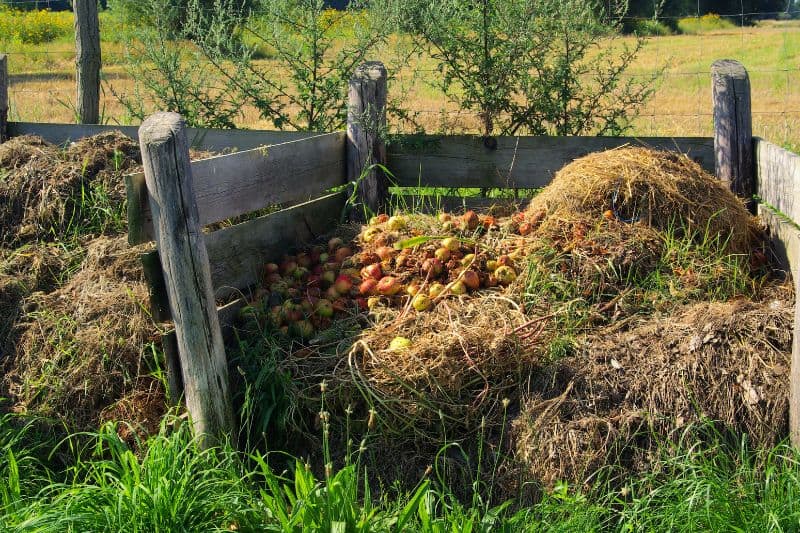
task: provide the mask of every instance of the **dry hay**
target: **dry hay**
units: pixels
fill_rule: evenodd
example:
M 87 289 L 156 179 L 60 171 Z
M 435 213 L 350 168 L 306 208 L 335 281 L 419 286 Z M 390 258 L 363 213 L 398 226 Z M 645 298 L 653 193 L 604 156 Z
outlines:
M 50 239 L 55 235 L 62 235 L 68 228 L 89 214 L 82 211 L 86 204 L 81 199 L 82 189 L 100 185 L 112 204 L 124 203 L 125 187 L 121 175 L 140 163 L 139 149 L 136 142 L 118 132 L 108 132 L 80 140 L 62 149 L 34 136 L 15 137 L 0 146 L 0 166 L 5 174 L 0 181 L 0 226 L 3 230 L 0 243 L 15 245 L 37 239 Z
M 316 348 L 313 356 L 308 349 L 297 351 L 285 362 L 306 396 L 317 396 L 321 379 L 326 381 L 328 392 L 326 401 L 331 411 L 342 412 L 349 406 L 363 413 L 367 405 L 375 410 L 372 423 L 380 428 L 379 433 L 398 444 L 412 440 L 419 444 L 441 442 L 443 434 L 465 438 L 479 429 L 483 417 L 490 426 L 503 418 L 503 399 L 517 400 L 518 382 L 529 372 L 534 359 L 522 331 L 514 331 L 525 322 L 525 317 L 517 304 L 497 293 L 477 299 L 465 298 L 444 300 L 429 313 L 419 314 L 412 310 L 381 308 L 373 316 L 374 323 L 360 334 L 356 341 L 338 344 L 339 350 L 327 351 L 324 346 Z M 392 349 L 389 344 L 397 335 L 406 338 L 412 343 L 403 349 Z
M 718 236 L 722 241 L 726 240 L 729 253 L 746 254 L 751 251 L 759 229 L 740 200 L 727 189 L 723 183 L 706 172 L 686 155 L 637 147 L 624 147 L 602 152 L 593 153 L 578 159 L 557 172 L 551 184 L 532 200 L 527 210 L 529 214 L 546 220 L 552 217 L 564 219 L 583 218 L 598 220 L 604 216 L 624 220 L 638 220 L 663 232 L 678 226 L 690 234 L 696 234 L 701 238 Z
M 63 275 L 66 268 L 76 260 L 76 253 L 57 245 L 43 243 L 26 245 L 13 251 L 0 248 L 0 361 L 10 352 L 11 334 L 15 321 L 19 316 L 24 298 L 37 291 L 51 291 Z
M 609 467 L 630 471 L 646 471 L 657 453 L 657 447 L 695 421 L 708 420 L 719 422 L 739 433 L 748 433 L 750 442 L 758 446 L 771 447 L 786 434 L 788 414 L 788 379 L 793 317 L 793 295 L 787 285 L 768 290 L 762 301 L 736 300 L 729 302 L 692 304 L 669 316 L 646 320 L 623 334 L 598 330 L 587 335 L 584 349 L 575 355 L 557 361 L 538 374 L 524 409 L 514 424 L 517 456 L 534 479 L 548 487 L 561 480 L 579 484 L 589 483 L 599 470 Z
M 86 256 L 79 270 L 66 285 L 48 294 L 36 293 L 26 301 L 27 314 L 19 325 L 21 333 L 10 371 L 5 375 L 5 385 L 15 402 L 18 410 L 66 419 L 78 429 L 96 427 L 102 411 L 113 403 L 137 390 L 152 390 L 154 386 L 143 351 L 147 344 L 156 340 L 158 331 L 144 310 L 148 297 L 138 258 L 142 248 L 131 248 L 124 236 L 113 238 L 101 237 L 86 244 Z

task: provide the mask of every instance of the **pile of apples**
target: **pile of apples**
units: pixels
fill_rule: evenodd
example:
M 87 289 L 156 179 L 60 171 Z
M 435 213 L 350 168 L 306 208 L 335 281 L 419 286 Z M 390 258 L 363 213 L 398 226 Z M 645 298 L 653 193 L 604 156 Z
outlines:
M 522 212 L 500 223 L 490 215 L 480 216 L 471 210 L 458 218 L 446 213 L 438 215 L 437 236 L 421 235 L 409 226 L 409 217 L 401 215 L 391 216 L 384 214 L 373 217 L 352 242 L 346 242 L 335 236 L 325 244 L 313 246 L 294 255 L 284 256 L 280 263 L 267 263 L 264 268 L 263 287 L 256 293 L 256 301 L 243 309 L 243 314 L 263 315 L 283 334 L 301 339 L 311 339 L 317 331 L 325 329 L 337 318 L 368 311 L 380 305 L 408 308 L 420 313 L 430 310 L 443 298 L 463 296 L 484 289 L 508 286 L 516 280 L 522 253 L 521 245 L 513 249 L 488 250 L 480 244 L 482 234 L 502 228 L 517 235 L 528 235 L 531 224 Z

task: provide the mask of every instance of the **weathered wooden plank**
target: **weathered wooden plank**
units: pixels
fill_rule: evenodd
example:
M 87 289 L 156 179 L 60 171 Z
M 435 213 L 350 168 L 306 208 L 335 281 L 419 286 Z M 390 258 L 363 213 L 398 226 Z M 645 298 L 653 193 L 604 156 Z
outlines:
M 101 62 L 100 29 L 98 10 L 98 2 L 94 0 L 73 0 L 76 53 L 76 75 L 77 101 L 76 110 L 81 124 L 97 124 L 100 120 L 99 106 L 100 102 L 100 78 Z
M 791 272 L 795 285 L 795 295 L 800 294 L 800 230 L 797 225 L 787 220 L 764 205 L 758 205 L 759 215 L 767 225 L 774 249 L 780 261 L 787 270 Z M 793 340 L 791 361 L 789 407 L 790 425 L 789 424 L 791 443 L 796 446 L 800 446 L 800 299 L 796 298 L 795 306 Z
M 177 342 L 177 336 L 174 329 L 162 335 L 162 348 L 164 353 L 168 391 L 168 401 L 171 406 L 179 405 L 183 398 L 184 388 Z M 243 297 L 217 309 L 223 337 L 226 341 L 230 339 L 234 331 L 234 327 L 240 310 L 248 303 Z
M 167 401 L 169 405 L 176 406 L 180 405 L 183 401 L 184 387 L 180 362 L 177 337 L 174 329 L 162 335 L 162 349 L 164 353 L 167 383 Z
M 487 212 L 497 209 L 504 210 L 518 210 L 529 203 L 530 198 L 491 198 L 476 196 L 443 196 L 421 195 L 402 195 L 393 195 L 390 203 L 412 211 L 433 214 L 440 212 L 457 213 L 462 213 L 468 210 L 474 210 L 481 213 Z
M 347 179 L 349 183 L 358 183 L 356 192 L 359 199 L 359 205 L 354 205 L 350 218 L 357 220 L 365 218 L 365 213 L 379 213 L 386 201 L 388 192 L 388 182 L 382 170 L 374 165 L 386 165 L 386 147 L 382 136 L 386 123 L 387 81 L 387 71 L 382 62 L 370 61 L 357 67 L 348 88 L 347 141 Z
M 756 194 L 765 202 L 795 221 L 800 221 L 800 156 L 762 139 L 754 138 L 756 186 Z
M 192 148 L 211 151 L 244 151 L 267 145 L 283 143 L 319 135 L 319 133 L 307 132 L 256 130 L 230 130 L 187 128 L 187 135 Z M 87 125 L 44 123 L 8 122 L 9 136 L 30 135 L 37 135 L 54 144 L 62 144 L 109 131 L 119 131 L 133 139 L 138 141 L 138 126 L 106 125 Z
M 713 138 L 550 137 L 504 137 L 492 138 L 490 144 L 476 136 L 410 136 L 398 136 L 388 148 L 388 167 L 394 176 L 396 186 L 413 186 L 495 188 L 537 188 L 547 186 L 555 172 L 571 161 L 588 153 L 614 148 L 628 144 L 683 152 L 699 162 L 704 169 L 714 172 Z
M 8 87 L 9 83 L 8 70 L 8 62 L 6 54 L 0 54 L 0 143 L 5 142 L 8 138 Z
M 189 147 L 182 118 L 177 113 L 158 113 L 145 120 L 140 129 L 140 144 L 145 175 L 152 205 L 156 240 L 168 295 L 170 309 L 175 325 L 187 407 L 192 418 L 197 434 L 213 438 L 201 440 L 204 445 L 235 436 L 236 430 L 229 387 L 227 361 L 215 302 L 207 253 L 197 208 L 189 155 Z
M 289 250 L 300 246 L 330 231 L 338 224 L 345 205 L 345 193 L 335 193 L 325 197 L 208 234 L 205 241 L 209 252 L 212 278 L 217 298 L 224 298 L 257 282 L 262 274 L 263 265 L 271 260 L 277 259 Z
M 170 319 L 171 317 L 169 306 L 168 294 L 159 255 L 157 250 L 145 253 L 140 256 L 140 260 L 142 264 L 145 281 L 148 287 L 150 309 L 151 315 L 155 321 L 162 322 Z
M 201 225 L 206 225 L 260 209 L 266 206 L 280 204 L 287 205 L 311 199 L 332 188 L 344 184 L 346 163 L 344 147 L 345 137 L 344 131 L 192 162 L 192 170 Z M 152 218 L 149 202 L 142 202 L 142 176 L 131 175 L 126 182 L 130 201 L 128 205 L 129 241 L 133 245 L 153 239 Z
M 733 60 L 717 60 L 711 66 L 712 80 L 712 92 L 714 116 L 714 141 L 716 176 L 727 184 L 734 193 L 751 203 L 754 190 L 753 175 L 752 126 L 750 85 L 748 73 L 742 64 Z
M 128 240 L 129 244 L 134 245 L 152 240 L 148 235 L 152 235 L 152 215 L 148 203 L 148 196 L 145 177 L 143 173 L 125 175 L 124 179 L 126 190 L 126 209 L 128 233 Z M 145 211 L 148 215 L 145 219 Z
M 286 252 L 330 231 L 339 223 L 345 203 L 345 193 L 336 193 L 331 195 L 205 235 L 205 241 L 209 256 L 211 275 L 216 299 L 225 299 L 255 284 L 260 278 L 264 263 L 278 259 Z M 170 320 L 164 277 L 158 257 L 158 250 L 142 256 L 146 278 L 151 296 L 151 311 L 158 321 Z

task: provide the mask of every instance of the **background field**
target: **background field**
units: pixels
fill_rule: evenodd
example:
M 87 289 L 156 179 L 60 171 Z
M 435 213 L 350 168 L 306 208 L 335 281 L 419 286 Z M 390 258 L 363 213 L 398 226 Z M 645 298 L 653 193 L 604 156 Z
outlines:
M 800 147 L 800 135 L 796 132 L 800 113 L 800 21 L 765 21 L 755 26 L 738 27 L 734 26 L 692 35 L 670 35 L 651 38 L 628 75 L 647 77 L 663 68 L 656 91 L 633 123 L 632 134 L 646 136 L 709 136 L 713 128 L 710 98 L 710 65 L 714 60 L 724 58 L 740 60 L 748 69 L 751 77 L 755 134 L 791 148 Z M 42 45 L 24 44 L 18 39 L 0 43 L 0 51 L 9 54 L 11 120 L 42 122 L 74 122 L 74 47 L 71 34 L 67 32 L 54 41 Z M 385 61 L 397 76 L 389 90 L 391 95 L 404 95 L 403 103 L 427 131 L 476 132 L 478 121 L 474 115 L 457 111 L 456 105 L 426 82 L 426 78 L 434 75 L 433 62 L 424 57 L 414 59 L 411 64 L 393 64 L 395 40 L 377 58 Z M 121 24 L 107 11 L 101 15 L 103 45 L 104 79 L 101 107 L 104 123 L 132 124 L 131 120 L 113 93 L 130 94 L 134 84 L 124 69 L 125 55 Z M 261 120 L 254 109 L 244 108 L 237 122 L 238 127 L 273 129 L 269 121 Z M 71 27 L 71 13 L 50 14 L 65 28 Z M 395 129 L 408 129 L 408 125 L 394 124 Z

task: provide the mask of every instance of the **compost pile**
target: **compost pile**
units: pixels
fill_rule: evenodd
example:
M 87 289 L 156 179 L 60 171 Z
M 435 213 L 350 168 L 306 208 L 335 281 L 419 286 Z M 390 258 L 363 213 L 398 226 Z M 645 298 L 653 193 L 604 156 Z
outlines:
M 39 240 L 52 240 L 54 236 L 62 236 L 93 215 L 90 206 L 94 203 L 86 198 L 92 195 L 104 195 L 109 205 L 122 205 L 125 199 L 125 187 L 122 175 L 141 164 L 138 145 L 135 141 L 117 132 L 108 132 L 74 142 L 63 149 L 35 136 L 14 137 L 0 146 L 0 165 L 7 174 L 0 182 L 0 226 L 4 230 L 0 236 L 0 245 L 11 247 Z
M 324 408 L 326 421 L 376 431 L 388 458 L 408 450 L 429 451 L 455 439 L 465 445 L 484 439 L 504 448 L 497 438 L 513 417 L 513 452 L 526 475 L 546 485 L 562 480 L 584 483 L 608 463 L 644 469 L 660 435 L 708 417 L 748 433 L 756 443 L 773 443 L 783 430 L 786 406 L 791 290 L 772 281 L 759 225 L 737 198 L 686 156 L 640 148 L 624 148 L 586 156 L 565 167 L 525 210 L 506 218 L 487 215 L 379 215 L 355 230 L 356 237 L 336 237 L 265 267 L 264 286 L 244 312 L 246 329 L 275 332 L 285 349 L 280 365 L 293 382 L 295 399 L 307 407 L 308 419 Z M 680 342 L 700 338 L 692 345 Z
M 2 396 L 9 399 L 13 410 L 53 419 L 70 430 L 94 430 L 105 420 L 126 420 L 132 426 L 120 425 L 123 432 L 156 430 L 165 407 L 163 386 L 154 376 L 158 366 L 154 357 L 159 337 L 157 328 L 147 313 L 147 294 L 138 257 L 145 249 L 129 247 L 124 231 L 125 175 L 140 167 L 138 143 L 116 131 L 79 140 L 62 148 L 34 136 L 15 137 L 0 145 L 0 164 L 4 174 L 0 182 L 0 351 L 3 365 Z

